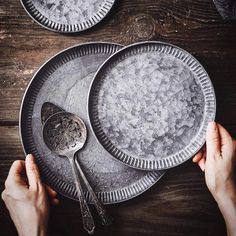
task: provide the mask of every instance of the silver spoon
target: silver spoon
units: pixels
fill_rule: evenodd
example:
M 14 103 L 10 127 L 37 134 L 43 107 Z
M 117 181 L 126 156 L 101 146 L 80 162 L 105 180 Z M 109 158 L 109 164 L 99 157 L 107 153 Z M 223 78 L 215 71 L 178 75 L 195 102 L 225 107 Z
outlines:
M 95 226 L 93 218 L 87 203 L 84 196 L 82 186 L 81 187 L 79 176 L 77 175 L 75 163 L 75 153 L 83 147 L 85 143 L 87 136 L 87 132 L 86 127 L 83 121 L 77 116 L 71 113 L 65 112 L 58 112 L 48 118 L 44 125 L 43 130 L 43 136 L 46 146 L 52 151 L 56 154 L 61 156 L 65 156 L 69 159 L 73 172 L 77 192 L 80 204 L 84 229 L 90 234 L 94 233 Z M 77 161 L 77 167 L 79 171 L 80 176 L 83 180 L 87 189 L 92 197 L 94 204 L 102 220 L 103 225 L 107 225 L 110 224 L 110 221 L 103 206 L 98 199 L 96 195 L 91 187 Z

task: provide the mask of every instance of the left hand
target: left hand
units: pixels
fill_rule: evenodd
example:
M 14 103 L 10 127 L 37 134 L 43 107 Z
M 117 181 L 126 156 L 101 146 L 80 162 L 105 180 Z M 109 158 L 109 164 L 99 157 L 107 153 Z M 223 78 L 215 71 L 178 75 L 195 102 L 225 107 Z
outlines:
M 2 198 L 4 201 L 12 219 L 20 236 L 45 236 L 47 231 L 47 226 L 49 214 L 49 198 L 52 204 L 58 204 L 57 193 L 48 186 L 44 185 L 41 180 L 38 168 L 32 155 L 27 155 L 25 162 L 20 160 L 14 162 L 10 169 L 8 176 L 5 183 L 5 189 L 2 193 Z

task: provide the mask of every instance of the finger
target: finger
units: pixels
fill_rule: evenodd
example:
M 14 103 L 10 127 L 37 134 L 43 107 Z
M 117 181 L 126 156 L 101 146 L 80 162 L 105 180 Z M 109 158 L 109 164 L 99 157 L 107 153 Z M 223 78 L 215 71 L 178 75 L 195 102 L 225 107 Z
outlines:
M 25 162 L 22 160 L 16 160 L 18 161 L 14 161 L 9 171 L 8 176 L 5 183 L 6 187 L 8 187 L 15 184 L 19 184 L 25 185 L 25 184 L 24 180 L 22 176 L 25 171 Z
M 14 161 L 9 171 L 8 177 L 12 178 L 16 178 L 21 177 L 22 174 L 25 170 L 25 162 L 22 160 L 16 160 L 18 161 Z
M 207 129 L 207 130 L 206 140 L 207 158 L 211 159 L 215 157 L 220 155 L 220 136 L 217 124 L 214 122 L 209 122 Z
M 221 140 L 221 144 L 222 146 L 226 146 L 226 147 L 230 145 L 230 147 L 233 143 L 234 142 L 233 139 L 229 133 L 222 125 L 218 124 L 218 128 Z
M 198 164 L 200 168 L 204 173 L 205 170 L 205 166 L 206 158 L 202 158 L 198 163 Z
M 4 202 L 5 200 L 5 191 L 7 190 L 5 190 L 1 193 L 1 197 Z
M 221 156 L 222 158 L 227 157 L 231 157 L 233 152 L 234 154 L 235 152 L 236 150 L 235 141 L 229 133 L 222 125 L 218 124 L 220 136 L 221 138 Z M 232 155 L 234 156 L 236 155 Z
M 32 154 L 28 154 L 26 157 L 26 162 L 25 160 L 26 166 L 26 173 L 28 178 L 29 186 L 30 188 L 34 188 L 35 189 L 42 185 L 40 175 L 39 170 L 35 162 L 35 160 Z
M 45 186 L 46 190 L 49 196 L 49 197 L 54 198 L 57 196 L 57 192 L 53 190 L 50 186 L 46 185 Z
M 203 150 L 201 150 L 193 157 L 192 161 L 195 163 L 199 162 L 202 157 L 203 153 Z
M 60 203 L 59 199 L 55 198 L 54 198 L 50 200 L 51 204 L 54 205 L 58 205 Z

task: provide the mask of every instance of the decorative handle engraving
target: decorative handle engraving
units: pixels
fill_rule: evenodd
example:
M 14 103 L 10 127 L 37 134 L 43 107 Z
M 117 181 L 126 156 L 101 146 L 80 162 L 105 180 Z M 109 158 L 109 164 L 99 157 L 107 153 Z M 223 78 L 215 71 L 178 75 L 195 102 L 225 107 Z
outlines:
M 73 157 L 74 158 L 69 157 L 69 158 L 72 168 L 75 181 L 77 193 L 79 199 L 81 211 L 82 216 L 83 224 L 84 229 L 90 234 L 94 234 L 95 226 L 93 218 L 87 203 L 84 196 L 82 187 L 80 183 L 80 180 L 76 172 L 75 162 L 75 158 Z
M 111 218 L 108 215 L 104 207 L 100 201 L 98 199 L 95 193 L 89 183 L 80 166 L 77 159 L 76 160 L 77 168 L 81 176 L 88 191 L 92 198 L 92 200 L 100 217 L 101 217 L 102 223 L 104 225 L 110 225 L 112 222 Z

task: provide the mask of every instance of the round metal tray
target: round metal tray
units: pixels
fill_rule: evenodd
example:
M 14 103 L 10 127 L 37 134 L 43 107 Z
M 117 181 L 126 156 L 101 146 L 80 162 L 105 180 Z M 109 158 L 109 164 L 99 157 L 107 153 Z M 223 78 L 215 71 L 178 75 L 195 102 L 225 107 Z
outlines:
M 83 31 L 92 27 L 101 21 L 108 13 L 111 9 L 115 1 L 116 0 L 89 0 L 85 1 L 79 0 L 75 1 L 65 0 L 59 0 L 61 1 L 53 0 L 48 1 L 44 0 L 21 0 L 22 5 L 31 18 L 43 27 L 53 31 L 65 33 L 71 33 Z
M 146 190 L 159 180 L 164 172 L 159 171 L 149 172 L 134 169 L 126 166 L 119 162 L 98 143 L 91 130 L 89 124 L 87 110 L 87 97 L 91 81 L 96 71 L 107 58 L 118 50 L 122 48 L 121 45 L 105 43 L 88 43 L 69 48 L 59 53 L 47 61 L 36 73 L 32 79 L 25 93 L 22 103 L 20 115 L 20 134 L 25 153 L 31 153 L 35 156 L 41 172 L 44 181 L 50 185 L 58 192 L 67 197 L 77 200 L 73 177 L 70 165 L 67 158 L 61 158 L 55 155 L 48 149 L 43 140 L 42 131 L 43 124 L 47 118 L 54 113 L 63 110 L 76 114 L 85 122 L 88 130 L 88 139 L 83 149 L 78 152 L 78 160 L 85 174 L 98 197 L 105 204 L 116 203 L 130 199 L 140 194 Z M 91 202 L 89 194 L 85 192 L 88 201 Z
M 144 42 L 131 45 L 120 50 L 109 58 L 100 68 L 96 74 L 91 86 L 88 104 L 89 115 L 92 128 L 98 140 L 107 151 L 121 161 L 131 167 L 148 170 L 157 170 L 170 168 L 178 165 L 192 157 L 204 144 L 207 124 L 215 118 L 216 106 L 214 89 L 208 75 L 200 63 L 191 55 L 182 49 L 170 44 L 159 42 Z

